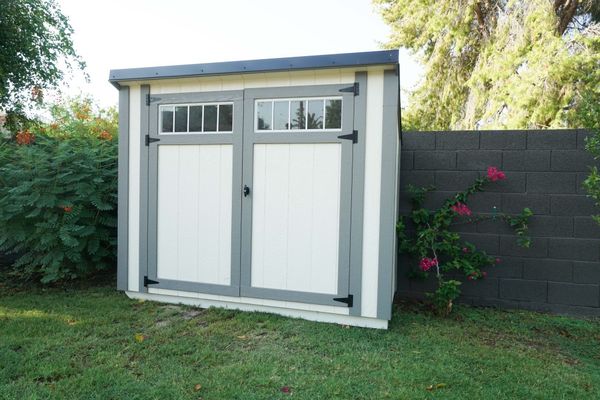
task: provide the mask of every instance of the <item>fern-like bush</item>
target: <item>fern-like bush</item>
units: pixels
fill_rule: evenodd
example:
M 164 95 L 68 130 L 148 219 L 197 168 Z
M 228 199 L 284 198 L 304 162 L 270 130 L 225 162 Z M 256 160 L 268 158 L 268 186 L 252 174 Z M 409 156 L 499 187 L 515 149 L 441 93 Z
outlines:
M 12 272 L 22 278 L 39 280 L 46 283 L 82 277 L 114 266 L 116 257 L 117 195 L 117 117 L 115 111 L 94 111 L 90 100 L 78 100 L 52 107 L 53 123 L 39 124 L 15 133 L 13 137 L 0 141 L 0 252 L 14 253 L 18 256 Z

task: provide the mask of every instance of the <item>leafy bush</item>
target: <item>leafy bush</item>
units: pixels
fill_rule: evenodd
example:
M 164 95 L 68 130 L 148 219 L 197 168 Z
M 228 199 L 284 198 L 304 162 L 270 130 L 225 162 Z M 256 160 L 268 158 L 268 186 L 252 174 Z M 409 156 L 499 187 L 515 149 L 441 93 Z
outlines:
M 38 124 L 15 134 L 11 139 L 0 141 L 0 251 L 16 253 L 18 257 L 13 266 L 15 275 L 27 279 L 38 279 L 45 283 L 81 277 L 113 266 L 116 257 L 117 195 L 117 116 L 115 111 L 94 111 L 90 100 L 80 99 L 52 107 L 53 122 L 48 124 Z
M 579 125 L 588 129 L 592 132 L 586 139 L 586 150 L 591 153 L 595 160 L 600 160 L 600 85 L 594 96 L 584 97 L 587 101 L 584 105 L 583 110 L 578 121 Z M 600 207 L 600 172 L 597 165 L 590 166 L 590 173 L 584 182 L 584 185 L 590 197 L 594 199 L 596 206 Z M 600 224 L 600 213 L 592 216 L 596 222 Z
M 526 207 L 521 214 L 515 216 L 502 213 L 497 213 L 490 215 L 474 215 L 467 204 L 471 195 L 484 190 L 485 185 L 506 178 L 505 174 L 494 167 L 489 167 L 485 176 L 479 178 L 465 190 L 446 200 L 438 210 L 433 211 L 422 207 L 426 196 L 434 187 L 420 188 L 408 187 L 412 194 L 412 203 L 413 209 L 409 217 L 417 231 L 409 234 L 402 218 L 397 225 L 401 253 L 407 253 L 416 263 L 408 275 L 413 278 L 425 278 L 434 271 L 438 286 L 436 292 L 428 294 L 437 313 L 447 315 L 452 309 L 453 302 L 460 294 L 460 280 L 446 279 L 445 274 L 451 272 L 463 273 L 468 280 L 473 281 L 486 278 L 487 272 L 481 269 L 501 262 L 480 250 L 472 244 L 461 239 L 460 234 L 452 231 L 451 227 L 456 224 L 473 223 L 487 219 L 503 220 L 512 227 L 517 235 L 517 243 L 523 247 L 530 247 L 530 240 L 528 233 L 528 221 L 533 212 Z

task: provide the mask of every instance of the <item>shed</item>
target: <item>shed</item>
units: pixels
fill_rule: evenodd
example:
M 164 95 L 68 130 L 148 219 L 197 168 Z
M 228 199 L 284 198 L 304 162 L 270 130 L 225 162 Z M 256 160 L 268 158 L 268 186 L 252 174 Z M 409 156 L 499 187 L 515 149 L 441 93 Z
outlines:
M 110 70 L 110 81 L 119 91 L 119 171 L 118 288 L 132 298 L 211 307 L 268 312 L 311 320 L 387 329 L 395 291 L 396 251 L 395 231 L 399 173 L 399 75 L 397 50 L 368 52 L 158 67 Z

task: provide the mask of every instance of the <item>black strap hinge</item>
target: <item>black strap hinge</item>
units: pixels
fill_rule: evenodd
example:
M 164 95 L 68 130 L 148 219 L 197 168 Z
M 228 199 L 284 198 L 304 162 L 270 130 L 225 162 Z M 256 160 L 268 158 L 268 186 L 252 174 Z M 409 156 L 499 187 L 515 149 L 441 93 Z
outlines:
M 356 82 L 352 86 L 345 88 L 340 89 L 339 92 L 346 92 L 353 93 L 355 97 L 359 95 L 359 84 L 360 83 Z
M 340 298 L 335 298 L 332 300 L 339 302 L 347 304 L 348 308 L 353 307 L 353 295 L 349 293 L 348 297 Z
M 148 285 L 159 284 L 159 282 L 148 278 L 148 276 L 144 276 L 144 287 L 148 287 Z
M 145 145 L 148 146 L 150 145 L 148 144 L 159 141 L 161 140 L 157 138 L 152 138 L 148 135 L 146 135 L 145 138 Z
M 146 94 L 146 102 L 145 100 L 146 106 L 150 106 L 151 102 L 155 101 L 160 100 L 160 97 L 153 97 L 149 94 Z
M 357 143 L 358 139 L 358 132 L 357 130 L 353 130 L 354 131 L 350 134 L 342 135 L 338 136 L 339 139 L 353 140 L 352 141 L 354 144 Z

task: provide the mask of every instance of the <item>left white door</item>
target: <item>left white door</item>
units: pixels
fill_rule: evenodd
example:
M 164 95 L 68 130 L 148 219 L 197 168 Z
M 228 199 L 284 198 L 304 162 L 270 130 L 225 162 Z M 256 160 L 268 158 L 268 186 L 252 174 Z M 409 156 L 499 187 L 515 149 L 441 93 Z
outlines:
M 153 97 L 150 107 L 148 151 L 148 252 L 147 281 L 148 287 L 185 291 L 239 296 L 240 258 L 241 169 L 242 123 L 242 91 L 216 93 L 159 95 Z

